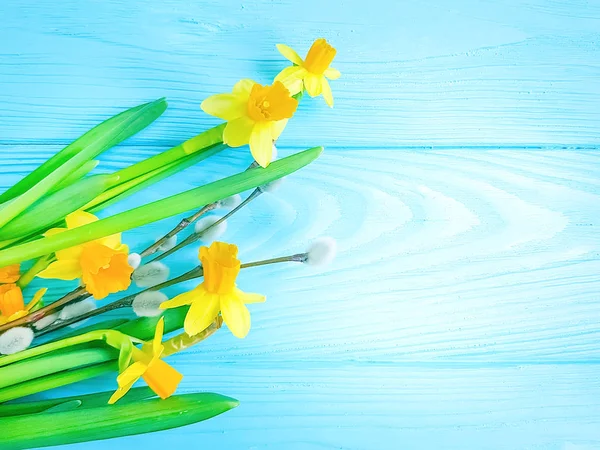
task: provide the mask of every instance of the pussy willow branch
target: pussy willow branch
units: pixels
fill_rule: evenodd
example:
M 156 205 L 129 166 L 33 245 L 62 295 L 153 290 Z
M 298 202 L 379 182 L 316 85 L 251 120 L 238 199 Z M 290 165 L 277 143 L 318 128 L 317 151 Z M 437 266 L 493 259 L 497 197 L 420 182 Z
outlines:
M 218 202 L 216 202 L 205 206 L 201 209 L 192 215 L 181 220 L 179 224 L 165 235 L 140 253 L 140 255 L 142 258 L 157 252 L 163 244 L 176 235 L 192 224 L 202 216 L 212 210 L 216 209 L 218 205 Z
M 82 300 L 91 296 L 83 287 L 78 287 L 55 302 L 31 313 L 28 315 L 0 326 L 0 332 L 3 332 L 14 327 L 32 324 L 33 323 L 52 313 L 59 308 L 75 301 Z
M 222 223 L 253 200 L 262 194 L 263 192 L 261 188 L 256 188 L 250 195 L 235 208 L 233 209 L 221 218 L 201 231 L 202 234 L 217 226 Z M 176 252 L 184 247 L 193 243 L 200 239 L 200 233 L 193 233 L 184 240 L 171 249 L 157 256 L 150 262 L 159 261 Z
M 217 208 L 220 202 L 214 202 L 214 203 L 207 205 L 192 215 L 181 220 L 179 224 L 164 236 L 139 254 L 142 258 L 150 255 L 156 253 L 167 240 L 175 236 L 192 224 L 205 214 Z M 246 171 L 258 166 L 255 160 L 246 170 Z M 161 258 L 156 258 L 157 260 Z
M 84 314 L 50 326 L 41 331 L 36 333 L 36 337 L 52 332 L 86 319 L 114 310 L 124 308 L 131 307 L 135 298 L 142 293 L 162 289 L 186 281 L 202 277 L 204 273 L 202 266 L 198 266 L 193 269 L 177 277 L 154 286 L 137 293 L 133 294 L 94 310 L 88 312 Z M 242 264 L 240 268 L 249 268 L 285 262 L 305 262 L 307 258 L 307 253 L 300 253 L 292 255 L 258 261 Z

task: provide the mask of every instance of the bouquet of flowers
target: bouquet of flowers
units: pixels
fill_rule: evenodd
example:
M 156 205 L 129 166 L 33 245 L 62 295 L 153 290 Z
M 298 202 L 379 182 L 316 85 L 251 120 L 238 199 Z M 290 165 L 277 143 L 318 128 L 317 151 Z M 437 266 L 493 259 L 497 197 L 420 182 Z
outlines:
M 183 376 L 164 359 L 204 340 L 225 326 L 237 338 L 245 338 L 251 329 L 249 304 L 265 302 L 264 295 L 246 292 L 235 283 L 241 269 L 281 263 L 324 264 L 335 256 L 335 240 L 323 237 L 303 251 L 266 260 L 241 262 L 236 244 L 218 241 L 230 216 L 264 193 L 275 190 L 282 178 L 313 162 L 323 150 L 318 146 L 277 160 L 275 143 L 304 96 L 323 97 L 332 108 L 333 98 L 328 79 L 337 79 L 341 74 L 330 66 L 337 51 L 323 39 L 315 40 L 304 60 L 286 44 L 276 48 L 294 64 L 281 71 L 270 86 L 247 79 L 237 82 L 230 93 L 213 95 L 202 102 L 202 111 L 226 121 L 168 150 L 111 173 L 94 173 L 98 156 L 153 123 L 168 107 L 164 98 L 126 110 L 94 127 L 0 195 L 0 423 L 0 447 L 4 450 L 51 446 L 144 433 L 182 426 L 211 418 L 238 405 L 237 400 L 216 393 L 174 394 Z M 149 186 L 213 156 L 225 148 L 248 146 L 253 160 L 244 172 L 100 219 L 104 209 Z M 7 402 L 111 372 L 117 373 L 114 391 L 34 401 Z M 185 217 L 152 244 L 134 252 L 121 239 L 121 232 L 184 213 Z M 198 258 L 185 273 L 172 277 L 164 258 L 199 242 Z M 114 318 L 64 332 L 84 320 L 118 309 L 134 311 L 136 319 Z M 78 280 L 76 287 L 52 303 L 43 302 L 47 290 L 61 290 L 64 283 L 51 280 Z M 197 287 L 169 298 L 160 289 L 197 279 Z M 109 299 L 99 308 L 96 302 L 129 289 L 133 283 L 138 289 L 132 294 Z M 27 286 L 37 277 L 46 281 L 45 287 L 31 293 Z M 207 214 L 218 209 L 226 211 L 223 216 Z M 148 387 L 132 387 L 141 378 Z M 244 200 L 239 194 L 250 191 Z

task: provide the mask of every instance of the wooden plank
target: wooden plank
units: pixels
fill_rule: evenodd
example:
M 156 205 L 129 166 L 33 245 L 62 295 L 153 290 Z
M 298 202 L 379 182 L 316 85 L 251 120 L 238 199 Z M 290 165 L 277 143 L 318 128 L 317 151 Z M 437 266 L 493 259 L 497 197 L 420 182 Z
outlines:
M 248 339 L 239 341 L 226 331 L 214 337 L 210 348 L 198 350 L 200 360 L 263 361 L 277 362 L 282 360 L 377 361 L 594 361 L 600 357 L 600 332 L 597 325 L 600 314 L 600 242 L 598 206 L 600 202 L 600 158 L 595 151 L 501 151 L 487 150 L 396 151 L 384 150 L 330 150 L 311 166 L 290 177 L 276 194 L 263 196 L 230 221 L 224 239 L 239 244 L 243 262 L 300 252 L 315 238 L 326 234 L 339 240 L 339 257 L 332 266 L 322 269 L 290 265 L 242 271 L 238 285 L 248 291 L 265 293 L 269 298 L 266 304 L 252 305 L 253 329 Z M 191 188 L 246 168 L 249 161 L 247 150 L 228 150 L 208 161 L 154 187 L 109 210 L 109 214 Z M 26 158 L 14 159 L 18 151 L 0 152 L 0 179 L 5 187 L 49 154 L 48 146 L 30 147 Z M 132 249 L 141 249 L 178 222 L 178 217 L 124 235 Z M 99 169 L 112 170 L 159 150 L 146 147 L 142 150 L 124 147 L 108 154 Z M 190 269 L 196 261 L 196 246 L 166 260 L 176 275 Z M 172 296 L 195 285 L 191 283 L 165 291 Z
M 185 448 L 192 442 L 200 448 L 315 450 L 333 449 L 356 450 L 476 449 L 481 450 L 529 449 L 550 450 L 592 450 L 600 447 L 600 384 L 597 365 L 505 365 L 481 366 L 396 364 L 388 365 L 361 363 L 334 365 L 327 363 L 302 362 L 265 364 L 242 363 L 224 364 L 198 364 L 196 356 L 181 355 L 175 358 L 175 365 L 186 374 L 180 392 L 204 390 L 218 392 L 236 397 L 242 402 L 238 408 L 210 421 L 182 429 L 106 442 L 97 442 L 78 445 L 82 450 L 113 448 L 161 448 L 160 443 L 168 443 L 173 448 Z M 60 392 L 71 396 L 76 391 L 98 389 L 99 382 L 78 384 Z M 114 386 L 114 380 L 106 380 L 106 387 Z
M 332 2 L 283 0 L 244 3 L 236 0 L 182 2 L 178 0 L 143 2 L 62 0 L 60 8 L 48 0 L 4 0 L 0 5 L 0 83 L 0 142 L 66 142 L 122 108 L 165 95 L 172 103 L 164 119 L 131 142 L 150 144 L 178 142 L 217 122 L 198 110 L 200 102 L 210 94 L 227 91 L 240 78 L 250 77 L 267 84 L 287 64 L 273 47 L 283 41 L 304 53 L 314 36 L 326 36 L 340 49 L 336 64 L 345 76 L 332 84 L 336 99 L 335 111 L 331 113 L 322 100 L 304 102 L 282 139 L 286 145 L 308 146 L 314 143 L 347 147 L 457 145 L 595 146 L 600 142 L 600 39 L 600 4 L 596 1 L 509 0 L 501 2 L 463 0 L 449 4 L 444 0 L 391 2 L 384 0 L 372 0 L 366 8 L 362 0 Z

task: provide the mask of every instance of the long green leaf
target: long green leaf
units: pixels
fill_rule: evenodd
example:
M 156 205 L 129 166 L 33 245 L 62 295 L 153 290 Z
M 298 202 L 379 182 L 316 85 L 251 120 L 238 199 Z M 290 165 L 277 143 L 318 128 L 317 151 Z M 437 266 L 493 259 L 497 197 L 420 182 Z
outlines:
M 106 391 L 104 392 L 51 399 L 5 405 L 0 405 L 0 417 L 6 417 L 46 412 L 50 409 L 57 412 L 54 408 L 67 403 L 72 404 L 71 402 L 78 401 L 79 405 L 75 409 L 83 409 L 106 405 L 114 391 Z M 149 387 L 132 388 L 123 399 L 119 400 L 119 404 L 129 403 L 157 396 Z
M 72 348 L 67 351 L 55 351 L 41 358 L 33 358 L 9 365 L 0 369 L 0 389 L 39 378 L 66 370 L 72 370 L 80 367 L 84 367 L 112 360 L 118 356 L 118 352 L 110 348 L 84 348 L 78 347 L 77 349 Z
M 81 208 L 113 185 L 119 178 L 115 175 L 106 175 L 102 174 L 84 178 L 58 191 L 43 198 L 30 207 L 24 212 L 0 229 L 0 240 L 6 240 L 21 237 L 25 237 L 33 233 L 46 229 L 52 225 L 63 220 L 66 215 Z
M 36 169 L 6 191 L 0 195 L 0 203 L 3 203 L 22 194 L 42 180 L 74 156 L 98 140 L 103 140 L 104 146 L 99 148 L 98 154 L 126 139 L 140 130 L 145 127 L 140 124 L 137 130 L 132 130 L 119 136 L 119 139 L 115 139 L 115 135 L 116 126 L 120 126 L 125 122 L 129 121 L 131 116 L 138 114 L 141 110 L 145 110 L 148 105 L 157 104 L 161 104 L 163 109 L 155 118 L 161 115 L 167 107 L 165 99 L 156 100 L 158 101 L 143 104 L 127 110 L 103 122 L 90 130 L 49 159 Z
M 0 403 L 20 398 L 37 393 L 96 377 L 108 372 L 116 372 L 118 369 L 118 364 L 116 360 L 65 372 L 61 372 L 15 385 L 0 389 Z
M 51 194 L 72 184 L 86 176 L 90 172 L 97 167 L 100 162 L 99 160 L 90 160 L 83 164 L 80 168 L 76 170 L 53 188 L 48 192 Z
M 240 403 L 232 398 L 212 393 L 199 393 L 174 396 L 165 400 L 151 399 L 131 403 L 102 406 L 89 409 L 11 417 L 1 419 L 0 447 L 4 450 L 12 450 L 62 445 L 114 438 L 141 434 L 175 428 L 206 420 L 236 407 Z
M 52 163 L 51 167 L 57 166 L 52 170 L 45 169 L 37 173 L 36 177 L 25 182 L 27 189 L 17 196 L 9 194 L 10 201 L 5 204 L 0 212 L 0 227 L 5 225 L 51 190 L 55 186 L 87 162 L 113 146 L 133 135 L 147 126 L 163 113 L 167 106 L 165 99 L 161 99 L 144 105 L 140 108 L 134 108 L 115 117 L 109 125 L 102 124 L 97 127 L 102 127 L 101 131 L 94 129 L 76 141 L 70 158 L 63 160 L 64 156 L 58 159 L 62 164 Z
M 266 169 L 260 168 L 254 168 L 203 186 L 106 218 L 93 223 L 38 240 L 13 247 L 0 251 L 0 268 L 5 266 L 78 245 L 96 239 L 135 228 L 175 215 L 182 213 L 273 181 L 289 174 L 307 165 L 319 156 L 322 151 L 322 147 L 315 147 L 310 149 L 276 161 L 269 165 Z
M 91 212 L 96 212 L 126 198 L 143 189 L 190 167 L 201 161 L 206 159 L 214 155 L 224 149 L 225 145 L 215 145 L 202 151 L 196 152 L 191 155 L 181 158 L 163 167 L 157 169 L 125 183 L 118 185 L 99 196 L 82 209 Z

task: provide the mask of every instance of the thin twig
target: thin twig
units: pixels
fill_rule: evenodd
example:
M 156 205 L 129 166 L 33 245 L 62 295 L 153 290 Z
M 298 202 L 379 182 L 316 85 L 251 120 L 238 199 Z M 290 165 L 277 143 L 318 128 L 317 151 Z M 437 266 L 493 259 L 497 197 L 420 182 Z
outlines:
M 198 266 L 193 269 L 177 277 L 123 298 L 99 308 L 88 312 L 84 314 L 55 324 L 44 329 L 36 334 L 36 337 L 58 330 L 78 322 L 104 313 L 110 311 L 123 308 L 131 307 L 135 298 L 139 295 L 145 292 L 154 291 L 164 288 L 186 281 L 202 277 L 204 273 L 202 266 Z M 305 262 L 307 257 L 306 252 L 292 255 L 241 264 L 240 269 L 256 267 L 284 262 Z
M 200 233 L 193 233 L 184 240 L 171 249 L 157 256 L 149 262 L 159 261 L 174 253 L 182 248 L 195 242 L 200 239 L 200 234 L 204 233 L 222 223 L 254 199 L 261 195 L 263 192 L 261 188 L 256 188 L 248 197 L 235 208 L 215 222 L 199 232 Z

